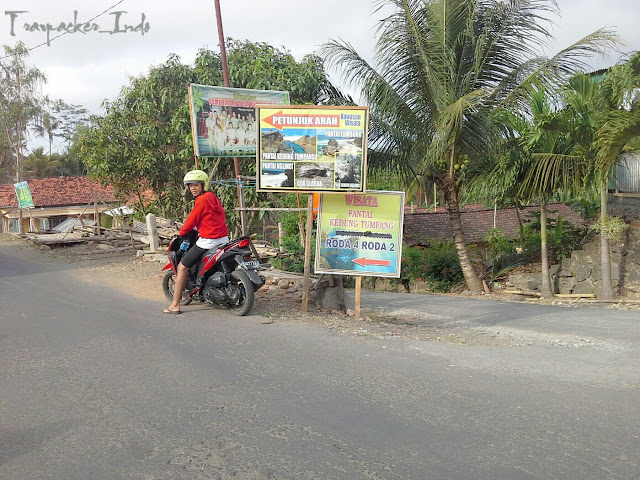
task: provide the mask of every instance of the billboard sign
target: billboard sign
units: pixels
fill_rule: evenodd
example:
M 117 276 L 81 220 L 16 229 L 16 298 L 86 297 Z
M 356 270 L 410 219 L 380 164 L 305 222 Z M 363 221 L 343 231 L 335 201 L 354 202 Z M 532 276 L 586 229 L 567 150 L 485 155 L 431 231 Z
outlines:
M 362 194 L 324 194 L 320 196 L 317 226 L 315 265 L 315 273 L 321 273 L 400 278 L 404 209 L 404 192 L 378 191 L 369 191 Z
M 297 106 L 279 107 L 261 105 L 255 108 L 259 123 L 259 142 L 257 156 L 257 187 L 259 191 L 352 192 L 363 192 L 366 187 L 366 168 L 368 121 L 368 107 Z
M 257 135 L 257 124 L 255 116 L 255 104 L 289 105 L 289 92 L 232 88 L 190 84 L 189 89 L 190 108 L 195 156 L 202 157 L 254 157 L 256 153 Z

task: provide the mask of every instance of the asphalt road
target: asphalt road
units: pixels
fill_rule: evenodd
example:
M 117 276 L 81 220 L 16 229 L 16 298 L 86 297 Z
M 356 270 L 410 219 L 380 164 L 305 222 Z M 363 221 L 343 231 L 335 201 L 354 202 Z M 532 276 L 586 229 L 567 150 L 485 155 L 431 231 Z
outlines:
M 639 353 L 633 340 L 633 322 L 629 319 L 631 342 L 600 340 L 579 348 L 557 344 L 502 347 L 476 347 L 394 338 L 357 338 L 336 334 L 318 326 L 282 321 L 263 326 L 258 315 L 236 318 L 220 310 L 196 309 L 177 317 L 159 313 L 165 304 L 125 297 L 114 291 L 78 282 L 70 269 L 11 257 L 11 249 L 0 245 L 0 478 L 7 479 L 376 479 L 640 479 L 640 410 Z M 461 308 L 463 322 L 472 322 L 477 305 L 460 298 L 450 309 Z M 483 302 L 482 323 L 491 321 L 490 302 Z M 495 322 L 509 323 L 509 311 L 494 314 Z M 562 309 L 560 315 L 571 316 L 574 310 Z

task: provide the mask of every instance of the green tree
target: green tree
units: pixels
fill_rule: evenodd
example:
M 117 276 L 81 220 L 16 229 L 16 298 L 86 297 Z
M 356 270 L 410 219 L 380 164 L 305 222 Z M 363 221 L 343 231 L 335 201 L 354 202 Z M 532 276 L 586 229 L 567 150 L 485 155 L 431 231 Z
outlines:
M 370 143 L 377 151 L 369 160 L 423 176 L 437 184 L 444 193 L 455 243 L 467 286 L 473 292 L 482 292 L 482 285 L 472 265 L 461 224 L 459 206 L 461 188 L 470 180 L 474 165 L 484 159 L 501 136 L 501 129 L 491 119 L 501 109 L 525 104 L 527 94 L 535 83 L 552 89 L 566 74 L 583 65 L 581 58 L 612 42 L 610 32 L 599 30 L 549 59 L 540 57 L 539 52 L 550 38 L 548 15 L 556 13 L 556 3 L 550 0 L 524 0 L 516 2 L 497 0 L 382 0 L 377 5 L 393 7 L 394 12 L 381 22 L 376 50 L 377 66 L 371 66 L 348 44 L 333 40 L 324 47 L 323 54 L 332 64 L 342 67 L 345 80 L 360 87 L 371 110 Z
M 22 163 L 28 135 L 28 128 L 35 123 L 41 111 L 44 100 L 40 92 L 41 84 L 47 81 L 44 75 L 38 68 L 28 66 L 26 62 L 29 52 L 23 43 L 19 42 L 15 47 L 3 46 L 4 56 L 0 61 L 0 135 L 4 136 L 6 144 L 10 147 L 15 164 L 15 175 L 16 181 L 20 181 L 22 177 Z
M 82 133 L 89 128 L 88 125 L 80 124 L 74 134 L 68 148 L 66 148 L 60 159 L 60 171 L 62 176 L 83 176 L 88 174 L 87 169 L 80 155 L 82 146 L 77 140 L 81 137 Z
M 79 128 L 89 123 L 89 113 L 87 109 L 79 105 L 68 104 L 59 99 L 53 102 L 52 110 L 59 122 L 58 128 L 59 132 L 58 136 L 63 140 L 66 150 L 69 151 Z
M 349 104 L 353 101 L 331 83 L 325 71 L 324 63 L 321 57 L 315 54 L 306 54 L 299 63 L 288 50 L 284 48 L 279 49 L 263 42 L 242 41 L 230 38 L 227 41 L 227 57 L 231 87 L 289 91 L 292 104 Z M 222 83 L 221 77 L 218 84 Z
M 547 189 L 549 184 L 559 184 L 577 183 L 577 177 L 582 177 L 584 188 L 583 196 L 588 196 L 590 185 L 593 193 L 597 192 L 602 182 L 601 177 L 594 168 L 595 152 L 594 148 L 595 134 L 601 124 L 601 118 L 605 108 L 602 102 L 602 91 L 595 75 L 579 74 L 569 79 L 561 90 L 561 100 L 564 106 L 554 122 L 546 128 L 563 131 L 571 138 L 573 145 L 571 152 L 573 157 L 562 158 L 551 156 L 542 156 L 538 158 L 528 182 L 533 188 Z M 608 274 L 603 271 L 600 283 L 602 298 L 609 298 L 613 296 L 610 271 L 610 265 L 607 270 Z M 608 239 L 601 239 L 601 253 L 609 250 Z M 609 253 L 600 261 L 610 262 Z
M 119 194 L 135 203 L 140 212 L 147 213 L 151 207 L 146 191 L 153 191 L 155 203 L 178 210 L 178 190 L 182 193 L 182 177 L 190 160 L 191 153 L 187 147 L 188 134 L 190 125 L 187 98 L 187 85 L 195 80 L 192 68 L 181 63 L 178 56 L 172 54 L 165 63 L 150 69 L 148 75 L 131 79 L 128 86 L 123 87 L 117 99 L 103 104 L 106 111 L 104 116 L 95 118 L 93 125 L 80 131 L 78 142 L 80 146 L 79 155 L 91 173 L 104 183 L 113 185 Z
M 57 169 L 59 174 L 65 176 L 74 176 L 87 175 L 86 167 L 78 155 L 78 145 L 73 144 L 78 135 L 78 131 L 89 123 L 89 114 L 87 109 L 78 105 L 67 104 L 59 99 L 52 102 L 47 102 L 48 109 L 43 112 L 40 118 L 32 128 L 37 137 L 47 138 L 49 145 L 49 157 L 57 162 Z M 53 154 L 53 144 L 56 137 L 63 141 L 58 144 L 59 153 Z
M 138 198 L 138 207 L 143 213 L 155 208 L 164 216 L 182 217 L 185 212 L 182 181 L 183 176 L 193 163 L 193 149 L 187 90 L 188 83 L 222 85 L 221 63 L 218 54 L 206 49 L 200 49 L 193 67 L 182 64 L 176 55 L 171 55 L 166 63 L 151 68 L 146 75 L 130 80 L 129 85 L 123 88 L 115 101 L 105 103 L 106 115 L 95 118 L 89 128 L 80 130 L 78 141 L 80 158 L 84 161 L 90 173 L 105 183 L 113 185 L 126 197 Z M 316 56 L 309 56 L 297 63 L 288 51 L 274 48 L 266 44 L 229 40 L 227 53 L 232 87 L 290 90 L 294 102 L 335 101 L 349 101 L 337 89 L 332 88 L 324 72 L 320 58 Z M 213 187 L 225 206 L 230 227 L 238 223 L 236 187 L 214 182 Z M 212 179 L 235 177 L 230 160 L 200 159 L 200 167 L 210 173 Z M 265 194 L 258 196 L 254 189 L 246 188 L 246 205 L 257 205 L 268 200 Z M 243 175 L 255 175 L 255 162 L 247 162 L 243 167 Z M 145 189 L 154 193 L 154 202 L 145 201 Z
M 11 152 L 11 148 L 6 137 L 0 133 L 0 183 L 10 182 L 12 176 L 11 172 L 13 171 L 15 174 L 14 161 L 13 156 Z

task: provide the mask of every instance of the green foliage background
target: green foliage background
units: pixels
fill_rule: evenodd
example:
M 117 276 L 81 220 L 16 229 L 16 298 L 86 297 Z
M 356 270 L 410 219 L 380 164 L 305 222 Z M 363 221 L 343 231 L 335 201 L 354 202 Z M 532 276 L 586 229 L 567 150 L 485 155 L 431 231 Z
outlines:
M 189 83 L 223 85 L 220 55 L 203 47 L 198 53 L 193 66 L 183 64 L 177 55 L 171 55 L 165 63 L 152 67 L 146 75 L 131 79 L 114 102 L 105 102 L 106 115 L 94 119 L 90 127 L 82 131 L 78 139 L 80 154 L 90 174 L 105 184 L 113 185 L 120 196 L 133 204 L 142 215 L 151 212 L 174 219 L 183 219 L 189 209 L 185 207 L 182 176 L 194 166 L 194 161 L 187 87 Z M 276 48 L 264 43 L 227 39 L 227 54 L 231 87 L 289 91 L 293 104 L 344 103 L 351 100 L 331 84 L 325 72 L 322 60 L 316 55 L 307 55 L 299 62 L 284 48 Z M 237 205 L 237 185 L 215 181 L 235 178 L 232 159 L 202 158 L 199 167 L 213 175 L 212 188 L 221 200 L 227 212 L 227 220 L 232 231 L 239 232 L 239 216 L 235 209 Z M 269 198 L 244 185 L 245 203 L 249 206 L 272 204 Z M 255 161 L 241 160 L 241 175 L 250 176 L 255 175 Z M 251 213 L 248 218 L 254 222 L 259 215 Z
M 430 289 L 435 292 L 448 292 L 454 286 L 464 281 L 464 277 L 461 270 L 455 246 L 451 241 L 446 243 L 436 243 L 426 247 L 413 247 L 403 246 L 403 250 L 400 282 L 406 284 L 411 281 L 423 281 L 430 284 Z

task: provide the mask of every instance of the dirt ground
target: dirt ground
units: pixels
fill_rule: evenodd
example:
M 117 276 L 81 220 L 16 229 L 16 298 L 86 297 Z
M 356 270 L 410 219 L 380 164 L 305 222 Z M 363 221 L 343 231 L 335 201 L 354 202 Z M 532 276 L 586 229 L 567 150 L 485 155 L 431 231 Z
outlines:
M 411 313 L 396 312 L 392 315 L 364 310 L 362 318 L 358 319 L 340 312 L 312 309 L 307 314 L 300 311 L 301 303 L 293 299 L 276 296 L 260 289 L 257 294 L 253 312 L 261 317 L 261 323 L 280 322 L 291 322 L 316 325 L 327 329 L 334 333 L 362 337 L 396 337 L 424 341 L 435 341 L 463 345 L 478 345 L 501 346 L 538 343 L 544 343 L 543 340 L 527 339 L 517 336 L 471 328 L 431 326 L 412 317 Z M 16 237 L 0 233 L 0 245 L 14 244 L 25 258 L 68 266 L 84 282 L 116 288 L 132 296 L 166 302 L 161 286 L 164 263 L 135 256 L 133 250 L 114 252 L 101 251 L 96 245 L 83 244 L 61 247 L 38 246 Z M 536 299 L 539 304 L 556 304 L 571 308 L 588 308 L 591 304 L 579 304 L 575 302 L 547 301 Z M 490 300 L 519 301 L 532 301 L 510 295 L 492 295 Z M 607 308 L 640 309 L 640 305 L 616 305 Z

